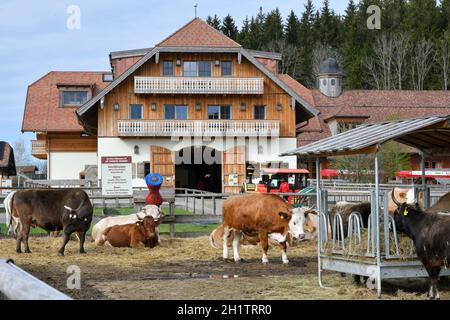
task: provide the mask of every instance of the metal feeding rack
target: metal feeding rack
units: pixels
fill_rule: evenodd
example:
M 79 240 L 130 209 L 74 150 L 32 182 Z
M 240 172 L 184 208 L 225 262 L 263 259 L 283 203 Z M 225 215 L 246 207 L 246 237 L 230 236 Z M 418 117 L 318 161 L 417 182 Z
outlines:
M 383 279 L 425 277 L 429 275 L 417 257 L 411 240 L 398 233 L 394 220 L 389 214 L 389 192 L 380 190 L 380 145 L 390 141 L 395 141 L 419 149 L 421 156 L 422 185 L 414 185 L 416 200 L 419 191 L 424 192 L 424 208 L 428 208 L 431 203 L 430 190 L 425 183 L 425 158 L 429 156 L 450 155 L 450 116 L 432 117 L 374 123 L 360 126 L 354 129 L 313 143 L 282 154 L 281 156 L 297 156 L 316 160 L 316 175 L 317 205 L 319 213 L 319 226 L 317 251 L 318 257 L 318 273 L 319 285 L 323 287 L 322 271 L 328 270 L 368 277 L 368 286 L 375 288 L 381 297 L 381 285 Z M 345 217 L 339 212 L 330 217 L 327 210 L 331 203 L 327 188 L 322 187 L 320 174 L 322 159 L 332 156 L 345 156 L 357 154 L 374 154 L 374 188 L 366 192 L 371 205 L 367 228 L 363 226 L 361 212 L 350 213 L 345 229 Z M 450 270 L 443 269 L 440 275 L 450 275 Z

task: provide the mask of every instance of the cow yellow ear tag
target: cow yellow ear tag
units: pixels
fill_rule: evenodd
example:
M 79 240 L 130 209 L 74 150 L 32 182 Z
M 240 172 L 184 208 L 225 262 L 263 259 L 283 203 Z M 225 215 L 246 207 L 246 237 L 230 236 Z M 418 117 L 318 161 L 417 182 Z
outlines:
M 404 216 L 407 216 L 409 212 L 408 211 L 406 207 L 403 213 Z

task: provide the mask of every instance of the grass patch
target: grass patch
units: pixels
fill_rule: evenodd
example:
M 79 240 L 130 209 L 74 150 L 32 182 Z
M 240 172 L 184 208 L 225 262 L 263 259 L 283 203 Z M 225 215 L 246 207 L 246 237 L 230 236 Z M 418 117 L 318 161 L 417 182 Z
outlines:
M 217 224 L 203 225 L 205 224 L 176 224 L 175 227 L 176 232 L 180 232 L 187 233 L 193 232 L 198 233 L 196 232 L 208 233 L 208 234 L 218 226 Z M 30 235 L 34 235 L 47 234 L 47 231 L 41 228 L 37 227 L 38 228 L 31 228 Z M 169 232 L 169 224 L 162 224 L 159 231 L 164 233 Z M 6 225 L 1 223 L 0 228 L 0 233 L 6 233 Z M 86 235 L 91 235 L 92 229 L 95 224 L 92 223 Z
M 209 233 L 213 230 L 219 225 L 217 224 L 210 224 L 206 225 L 196 224 L 176 224 L 175 227 L 175 231 L 178 232 L 188 232 L 186 233 L 192 232 L 196 232 Z M 160 232 L 169 232 L 169 226 L 168 224 L 164 224 L 160 226 Z
M 134 208 L 115 208 L 113 209 L 117 210 L 120 215 L 127 215 L 135 213 L 135 212 Z M 181 208 L 175 208 L 175 215 L 191 215 L 192 213 Z M 103 208 L 94 208 L 94 215 L 97 216 L 103 216 Z M 169 208 L 167 207 L 163 207 L 162 209 L 165 215 L 169 215 Z

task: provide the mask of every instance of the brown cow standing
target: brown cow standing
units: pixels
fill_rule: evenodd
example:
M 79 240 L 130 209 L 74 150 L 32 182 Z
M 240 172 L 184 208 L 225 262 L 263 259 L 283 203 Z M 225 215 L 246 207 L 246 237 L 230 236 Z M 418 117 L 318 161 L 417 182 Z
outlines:
M 64 234 L 63 244 L 57 253 L 63 257 L 66 244 L 70 239 L 72 233 L 77 232 L 80 242 L 80 253 L 86 253 L 84 249 L 85 236 L 91 224 L 93 213 L 93 207 L 87 194 L 83 190 L 77 189 L 31 189 L 17 191 L 14 195 L 11 202 L 11 215 L 14 218 L 7 222 L 8 226 L 14 221 L 19 221 L 19 231 L 17 235 L 16 251 L 21 254 L 21 243 L 24 242 L 25 246 L 25 252 L 30 253 L 28 242 L 30 227 L 40 227 L 49 232 L 63 230 Z
M 232 230 L 236 231 L 233 241 L 234 260 L 239 263 L 240 259 L 238 251 L 238 246 L 242 233 L 247 234 L 257 234 L 263 250 L 262 263 L 268 263 L 267 252 L 269 244 L 269 236 L 280 243 L 282 250 L 282 257 L 283 263 L 288 263 L 286 251 L 287 251 L 287 237 L 290 230 L 290 221 L 292 217 L 292 206 L 276 195 L 264 194 L 252 194 L 250 195 L 240 195 L 231 197 L 223 203 L 222 215 L 224 228 L 223 245 L 223 258 L 228 260 L 228 248 L 227 241 L 229 234 Z M 293 234 L 294 238 L 299 235 Z M 303 232 L 303 225 L 300 230 Z
M 157 222 L 155 222 L 154 218 L 150 216 L 146 216 L 142 221 L 140 220 L 135 223 L 122 225 L 116 225 L 105 229 L 99 242 L 99 246 L 105 244 L 115 247 L 130 247 L 135 248 L 141 245 L 152 248 L 158 244 L 158 239 L 155 229 L 156 231 Z

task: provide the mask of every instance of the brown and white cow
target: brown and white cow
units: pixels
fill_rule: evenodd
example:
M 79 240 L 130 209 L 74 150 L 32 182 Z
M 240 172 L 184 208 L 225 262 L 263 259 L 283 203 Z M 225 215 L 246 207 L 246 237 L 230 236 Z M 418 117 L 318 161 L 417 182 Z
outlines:
M 413 188 L 408 189 L 394 188 L 393 190 L 389 191 L 388 204 L 388 211 L 391 216 L 393 216 L 396 209 L 397 209 L 397 205 L 392 201 L 393 197 L 402 203 L 413 204 L 416 202 L 416 201 Z M 419 207 L 423 209 L 423 192 L 419 192 L 418 197 Z
M 117 225 L 109 227 L 104 230 L 101 238 L 98 243 L 98 245 L 104 245 L 115 247 L 130 247 L 134 248 L 142 246 L 153 248 L 158 244 L 158 238 L 156 232 L 156 223 L 152 216 L 145 216 L 143 220 L 139 220 L 134 223 L 122 225 Z
M 128 215 L 122 215 L 106 217 L 97 222 L 92 229 L 92 240 L 98 245 L 104 231 L 107 228 L 111 226 L 118 225 L 132 224 L 142 219 L 146 216 L 152 216 L 156 223 L 156 232 L 159 242 L 159 225 L 161 224 L 164 214 L 160 207 L 153 205 L 145 205 L 139 212 Z
M 299 219 L 304 218 L 303 222 L 305 238 L 300 240 L 313 240 L 317 232 L 318 222 L 317 217 L 317 212 L 311 208 L 305 207 L 300 208 L 293 208 L 293 217 L 291 221 L 297 220 L 297 215 L 299 215 Z M 211 232 L 209 238 L 210 244 L 212 248 L 218 249 L 222 249 L 223 240 L 224 228 L 223 224 L 221 224 Z M 242 233 L 239 243 L 242 246 L 254 246 L 258 245 L 259 241 L 259 237 L 257 233 L 252 234 L 248 234 Z M 231 248 L 236 231 L 231 229 L 227 241 L 227 245 Z M 289 233 L 287 239 L 287 243 L 291 246 L 295 245 L 295 241 L 293 241 L 291 233 Z
M 223 258 L 228 260 L 228 239 L 230 232 L 234 230 L 235 234 L 232 242 L 233 246 L 234 259 L 237 263 L 241 260 L 238 250 L 239 242 L 243 234 L 258 235 L 258 240 L 263 250 L 262 263 L 268 263 L 267 252 L 269 245 L 269 239 L 277 241 L 280 245 L 282 249 L 282 259 L 283 263 L 288 263 L 287 254 L 287 246 L 288 234 L 291 233 L 294 238 L 304 238 L 303 222 L 299 219 L 292 219 L 292 206 L 276 195 L 266 194 L 252 194 L 250 195 L 239 195 L 231 197 L 223 202 L 222 216 L 224 229 L 223 242 Z

